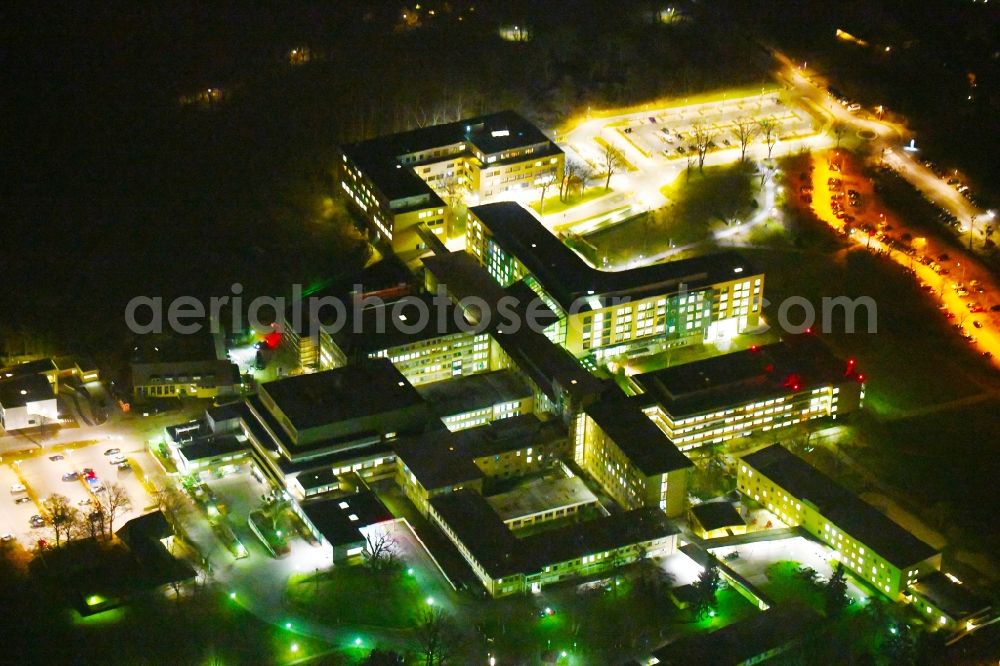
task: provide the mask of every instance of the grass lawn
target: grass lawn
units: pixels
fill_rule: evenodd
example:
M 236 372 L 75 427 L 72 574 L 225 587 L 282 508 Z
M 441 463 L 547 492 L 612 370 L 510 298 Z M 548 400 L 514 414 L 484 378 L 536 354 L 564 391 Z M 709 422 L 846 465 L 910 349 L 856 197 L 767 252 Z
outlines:
M 593 185 L 582 194 L 574 194 L 567 197 L 565 201 L 559 200 L 558 188 L 556 188 L 556 193 L 545 198 L 544 215 L 552 215 L 563 212 L 576 206 L 598 199 L 603 196 L 614 192 L 613 189 L 605 190 L 602 183 L 599 185 Z M 531 204 L 531 208 L 537 212 L 541 211 L 540 210 L 539 202 L 536 201 Z
M 825 602 L 822 592 L 817 586 L 797 576 L 796 572 L 801 565 L 797 562 L 789 561 L 779 561 L 769 566 L 767 570 L 767 583 L 761 586 L 763 592 L 769 596 L 777 603 L 798 602 L 807 604 L 818 612 L 823 613 Z
M 865 409 L 845 420 L 850 429 L 851 457 L 872 470 L 895 500 L 960 546 L 993 553 L 1000 545 L 1000 520 L 994 510 L 993 486 L 1000 468 L 987 443 L 996 440 L 996 414 L 1000 404 L 1000 376 L 957 337 L 939 313 L 934 302 L 920 291 L 901 266 L 858 249 L 830 252 L 816 229 L 817 242 L 798 249 L 744 249 L 744 254 L 766 272 L 765 294 L 769 302 L 764 313 L 774 323 L 778 306 L 787 296 L 805 296 L 820 313 L 822 296 L 872 297 L 877 305 L 877 332 L 869 335 L 864 309 L 860 309 L 855 333 L 845 333 L 842 308 L 831 319 L 831 332 L 822 336 L 840 356 L 857 358 L 859 371 L 866 375 Z M 866 487 L 849 473 L 837 474 L 839 479 L 857 492 Z
M 713 248 L 712 231 L 725 227 L 727 222 L 735 218 L 745 218 L 752 214 L 754 197 L 756 190 L 752 175 L 745 166 L 708 167 L 703 175 L 694 170 L 689 181 L 683 175 L 662 190 L 671 202 L 663 208 L 637 215 L 621 223 L 586 235 L 585 239 L 596 248 L 599 256 L 608 256 L 613 263 L 634 258 L 636 254 L 655 255 L 666 251 L 673 247 L 703 243 Z
M 425 608 L 425 599 L 415 579 L 407 575 L 405 569 L 377 574 L 362 566 L 337 566 L 327 572 L 316 573 L 290 576 L 288 587 L 288 599 L 292 605 L 334 623 L 371 625 L 381 627 L 408 628 L 414 625 Z

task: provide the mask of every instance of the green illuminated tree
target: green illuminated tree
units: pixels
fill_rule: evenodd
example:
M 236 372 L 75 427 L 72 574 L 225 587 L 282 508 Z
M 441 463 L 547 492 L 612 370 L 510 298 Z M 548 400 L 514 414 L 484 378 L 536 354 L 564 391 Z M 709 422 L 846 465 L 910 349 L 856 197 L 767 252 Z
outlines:
M 830 579 L 824 588 L 825 608 L 828 617 L 838 617 L 848 604 L 849 600 L 847 594 L 847 584 L 844 567 L 842 563 L 838 563 Z
M 397 652 L 389 650 L 383 650 L 379 648 L 375 648 L 370 652 L 362 663 L 362 666 L 402 666 L 405 662 L 404 656 Z
M 695 596 L 693 603 L 694 614 L 697 619 L 701 619 L 710 613 L 715 608 L 717 603 L 716 592 L 720 583 L 720 577 L 717 563 L 712 559 L 704 569 L 694 584 Z
M 448 662 L 452 654 L 454 647 L 455 628 L 451 617 L 441 607 L 431 607 L 424 610 L 416 627 L 416 633 L 424 666 L 439 666 Z

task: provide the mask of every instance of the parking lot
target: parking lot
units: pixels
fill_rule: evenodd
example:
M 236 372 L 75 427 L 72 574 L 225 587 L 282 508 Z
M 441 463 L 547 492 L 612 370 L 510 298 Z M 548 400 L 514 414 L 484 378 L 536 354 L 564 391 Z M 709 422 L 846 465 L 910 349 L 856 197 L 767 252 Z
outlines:
M 48 497 L 54 494 L 65 496 L 71 504 L 85 514 L 89 512 L 91 503 L 95 501 L 97 489 L 105 482 L 121 484 L 132 503 L 131 510 L 119 512 L 115 520 L 115 529 L 132 518 L 152 510 L 154 503 L 138 477 L 136 469 L 150 469 L 155 464 L 145 451 L 134 444 L 127 446 L 120 440 L 107 439 L 82 446 L 46 450 L 33 456 L 14 460 L 0 466 L 0 478 L 6 491 L 0 505 L 0 534 L 10 534 L 27 546 L 49 536 L 45 528 L 33 529 L 30 525 L 31 516 L 42 513 L 41 504 Z M 120 469 L 105 452 L 116 447 L 129 463 L 129 469 Z M 10 492 L 16 484 L 23 484 L 26 490 L 16 493 Z M 84 472 L 89 469 L 93 478 L 88 481 Z
M 637 117 L 627 125 L 618 127 L 613 130 L 647 156 L 658 155 L 665 159 L 678 159 L 696 155 L 695 139 L 692 133 L 695 125 L 701 125 L 711 137 L 714 145 L 710 150 L 739 150 L 740 143 L 734 133 L 735 124 L 739 119 L 748 118 L 758 121 L 765 118 L 773 118 L 778 126 L 776 135 L 780 137 L 801 136 L 815 132 L 811 118 L 805 113 L 782 104 L 775 93 L 761 96 L 745 97 L 723 102 L 688 106 L 651 112 L 649 116 Z M 755 135 L 752 145 L 761 145 L 761 139 Z

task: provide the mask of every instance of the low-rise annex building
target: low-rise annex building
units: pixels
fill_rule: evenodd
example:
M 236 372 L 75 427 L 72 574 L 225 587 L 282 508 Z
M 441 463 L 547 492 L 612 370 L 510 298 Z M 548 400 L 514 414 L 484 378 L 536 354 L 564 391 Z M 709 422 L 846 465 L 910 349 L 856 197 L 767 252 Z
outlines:
M 429 517 L 454 544 L 491 596 L 496 597 L 539 591 L 545 586 L 566 580 L 603 573 L 650 556 L 665 556 L 675 552 L 677 530 L 659 509 L 648 507 L 543 531 L 519 538 L 514 534 L 484 497 L 472 490 L 465 489 L 432 498 L 429 503 Z
M 939 551 L 919 539 L 892 520 L 780 445 L 775 444 L 740 458 L 737 463 L 737 488 L 743 495 L 771 511 L 787 525 L 801 527 L 834 549 L 837 559 L 853 574 L 891 599 L 896 599 L 911 585 L 924 576 L 940 569 L 941 555 Z

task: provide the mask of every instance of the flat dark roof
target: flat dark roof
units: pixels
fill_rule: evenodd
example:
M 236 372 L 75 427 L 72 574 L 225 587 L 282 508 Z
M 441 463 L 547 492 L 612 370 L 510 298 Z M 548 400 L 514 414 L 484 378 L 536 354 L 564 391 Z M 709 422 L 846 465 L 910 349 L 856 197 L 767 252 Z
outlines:
M 466 429 L 452 433 L 453 446 L 471 460 L 480 457 L 496 455 L 505 452 L 529 447 L 542 446 L 568 437 L 568 431 L 559 419 L 541 420 L 536 414 L 523 414 L 517 416 L 501 419 L 485 425 Z
M 354 494 L 336 498 L 302 502 L 300 506 L 309 520 L 333 546 L 347 545 L 364 542 L 364 537 L 360 531 L 360 528 L 394 519 L 392 515 L 372 491 L 364 491 Z
M 800 500 L 810 502 L 823 515 L 843 531 L 864 544 L 898 568 L 902 569 L 920 563 L 937 554 L 937 550 L 919 539 L 882 513 L 847 490 L 818 470 L 780 445 L 775 444 L 743 457 L 744 462 Z
M 508 331 L 500 331 L 500 316 L 492 316 L 486 329 L 523 372 L 552 400 L 557 400 L 559 391 L 563 391 L 579 399 L 597 395 L 604 390 L 603 384 L 586 370 L 573 355 L 541 334 L 524 325 Z M 436 278 L 439 285 L 444 286 L 455 300 L 473 296 L 483 299 L 491 313 L 499 313 L 501 300 L 508 295 L 471 254 L 464 251 L 422 258 L 425 268 Z M 524 320 L 524 313 L 520 311 L 519 316 Z
M 567 312 L 579 298 L 581 304 L 591 298 L 598 298 L 603 306 L 610 304 L 610 298 L 638 298 L 698 289 L 713 284 L 746 278 L 758 273 L 744 257 L 732 252 L 726 252 L 657 264 L 621 271 L 603 271 L 592 267 L 550 231 L 530 212 L 518 203 L 500 202 L 473 207 L 469 209 L 489 230 L 494 239 L 504 250 L 518 259 Z
M 736 352 L 633 376 L 633 380 L 645 391 L 646 401 L 653 399 L 674 417 L 683 417 L 722 407 L 784 395 L 826 385 L 855 381 L 857 376 L 853 368 L 848 373 L 848 362 L 836 357 L 817 335 L 806 334 L 789 337 L 778 343 Z
M 236 364 L 226 360 L 205 359 L 181 361 L 132 363 L 132 385 L 139 386 L 160 383 L 168 384 L 177 383 L 192 383 L 205 387 L 233 386 L 240 383 L 240 372 Z
M 641 410 L 638 403 L 627 398 L 615 387 L 610 387 L 599 399 L 585 407 L 584 411 L 623 452 L 638 469 L 648 476 L 693 467 L 692 463 L 676 446 Z
M 433 497 L 429 503 L 474 557 L 493 578 L 539 571 L 546 566 L 609 550 L 630 544 L 662 538 L 678 533 L 677 528 L 669 522 L 663 512 L 651 507 L 642 508 L 536 533 L 523 538 L 516 537 L 507 527 L 485 498 L 471 490 L 462 490 Z
M 348 316 L 342 329 L 331 335 L 346 353 L 356 352 L 365 354 L 463 332 L 455 318 L 457 308 L 448 298 L 435 300 L 433 294 L 419 293 L 392 299 L 384 299 L 356 311 L 348 304 Z
M 933 571 L 919 580 L 912 586 L 913 590 L 952 617 L 959 620 L 963 618 L 975 615 L 990 608 L 990 602 L 976 594 L 965 585 L 953 582 L 947 575 L 940 571 Z
M 417 405 L 423 402 L 418 393 L 388 359 L 363 359 L 357 363 L 337 369 L 285 378 L 262 384 L 260 390 L 268 395 L 298 431 L 346 420 L 394 411 Z
M 532 390 L 519 374 L 509 368 L 489 372 L 457 377 L 450 379 L 421 385 L 416 389 L 437 415 L 443 417 L 460 414 L 489 407 L 504 402 L 519 401 L 533 396 Z
M 207 459 L 250 450 L 251 444 L 247 441 L 241 441 L 234 435 L 222 435 L 198 439 L 186 445 L 180 446 L 180 453 L 189 461 Z
M 808 607 L 795 605 L 775 607 L 744 620 L 730 624 L 714 632 L 689 636 L 668 644 L 654 651 L 653 656 L 657 658 L 660 664 L 683 666 L 691 664 L 711 664 L 715 666 L 732 666 L 745 663 L 753 663 L 755 658 L 785 646 L 802 637 L 821 621 L 820 615 Z
M 466 453 L 455 446 L 454 435 L 447 430 L 443 429 L 408 438 L 401 438 L 394 443 L 393 447 L 398 457 L 414 475 L 419 483 L 427 490 L 431 490 L 458 485 L 482 479 L 483 473 Z
M 35 360 L 5 367 L 0 370 L 0 379 L 5 379 L 7 375 L 16 376 L 39 374 L 54 372 L 59 369 L 53 359 L 49 358 Z
M 690 510 L 702 528 L 708 531 L 735 526 L 745 526 L 746 522 L 732 504 L 727 501 L 710 501 L 692 506 Z
M 28 402 L 33 402 L 56 398 L 53 389 L 46 376 L 42 374 L 27 374 L 25 375 L 16 375 L 8 379 L 0 379 L 0 406 L 7 409 L 26 406 Z

